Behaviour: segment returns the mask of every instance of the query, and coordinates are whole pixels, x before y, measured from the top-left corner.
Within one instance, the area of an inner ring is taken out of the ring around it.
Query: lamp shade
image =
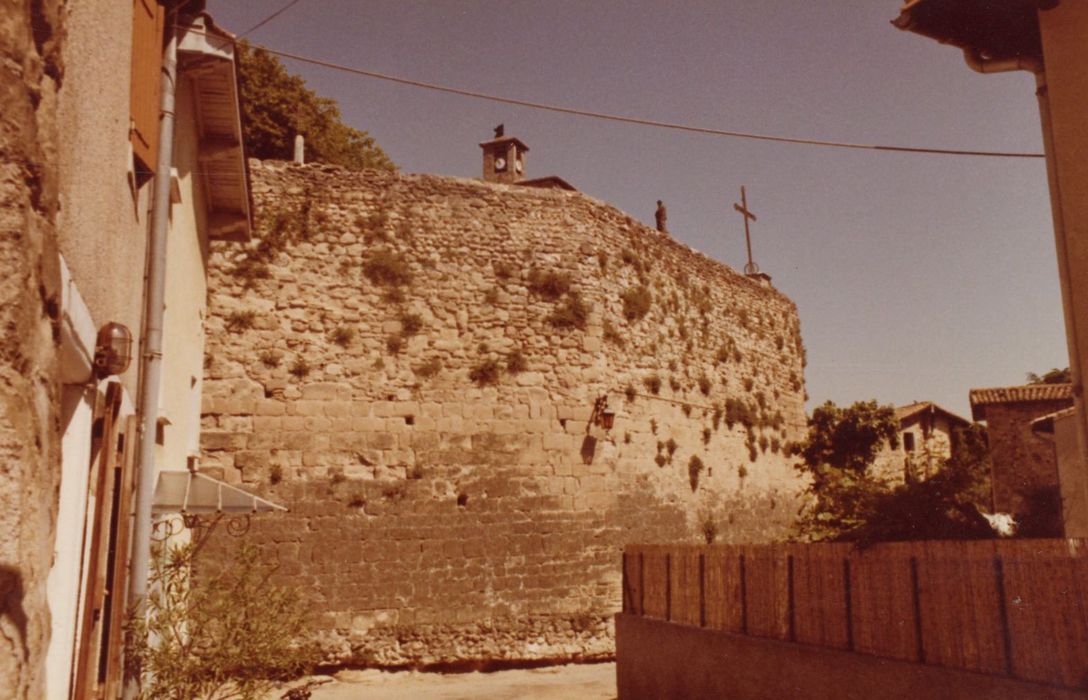
[[[128,367],[131,361],[132,335],[129,329],[122,324],[114,322],[108,322],[99,329],[96,340],[94,363],[96,377],[103,377],[123,373]]]

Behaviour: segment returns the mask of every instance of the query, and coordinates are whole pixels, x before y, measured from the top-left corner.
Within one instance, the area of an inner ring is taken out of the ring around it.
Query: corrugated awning
[[[158,477],[152,507],[154,515],[181,514],[201,514],[216,513],[237,514],[288,510],[285,506],[279,505],[224,482],[199,473],[184,471],[162,471]]]

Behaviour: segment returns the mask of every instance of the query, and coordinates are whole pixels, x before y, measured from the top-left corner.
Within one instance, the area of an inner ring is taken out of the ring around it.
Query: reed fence
[[[1088,540],[1014,540],[1010,541],[936,541],[879,544],[860,552],[848,544],[796,544],[745,546],[630,545],[625,550],[623,558],[623,610],[627,613],[740,634],[845,650],[899,660],[949,667],[1078,689],[1088,688]]]

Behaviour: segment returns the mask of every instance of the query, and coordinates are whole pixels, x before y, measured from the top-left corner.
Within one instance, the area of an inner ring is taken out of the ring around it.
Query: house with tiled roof
[[[895,416],[899,423],[898,446],[887,445],[877,457],[872,468],[872,474],[893,483],[902,483],[907,480],[923,480],[934,474],[951,455],[957,431],[970,425],[969,421],[932,402],[926,401],[916,401],[895,409]]]
[[[987,423],[992,462],[992,478],[993,508],[995,512],[1009,512],[1024,515],[1045,493],[1056,494],[1060,483],[1054,444],[1032,430],[1033,421],[1073,406],[1073,393],[1071,384],[1032,384],[1019,386],[971,389],[969,395],[973,419]]]

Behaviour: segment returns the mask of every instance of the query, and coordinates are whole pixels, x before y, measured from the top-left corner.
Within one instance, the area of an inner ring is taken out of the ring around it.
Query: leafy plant
[[[692,455],[688,463],[689,482],[693,492],[697,490],[701,473],[704,468],[704,464],[700,458],[696,455]]]
[[[310,373],[311,368],[308,362],[303,357],[298,357],[289,369],[290,374],[299,379],[305,378]]]
[[[282,359],[282,354],[273,350],[265,350],[260,353],[259,358],[263,365],[269,368],[273,368],[278,367]]]
[[[588,317],[589,309],[577,293],[571,292],[564,303],[556,308],[547,319],[554,327],[565,329],[574,328],[585,329]]]
[[[489,359],[479,363],[470,370],[469,379],[480,386],[493,385],[498,383],[501,373],[500,365],[496,359]]]
[[[416,375],[423,378],[429,378],[434,376],[440,372],[442,368],[442,363],[441,359],[435,356],[430,358],[420,365],[412,368]]]
[[[423,318],[419,314],[408,312],[402,312],[399,317],[403,335],[409,337],[418,333],[424,326]]]
[[[662,385],[662,379],[657,375],[655,374],[644,378],[643,383],[652,394],[656,395],[660,392]]]
[[[409,284],[412,279],[412,273],[404,256],[397,252],[387,248],[378,248],[363,263],[363,274],[373,283],[381,286],[396,287]]]
[[[710,379],[705,375],[700,376],[698,380],[698,384],[700,391],[703,395],[709,395],[710,391],[712,387],[712,383]]]
[[[637,321],[644,317],[649,311],[651,307],[653,298],[650,290],[642,284],[625,290],[621,296],[621,300],[623,305],[623,314],[626,319],[631,322]]]
[[[547,299],[556,300],[571,289],[571,277],[565,273],[558,273],[554,271],[542,271],[535,267],[530,269],[528,277],[528,288],[530,292]]]
[[[386,337],[386,345],[387,351],[391,354],[398,354],[403,349],[405,341],[404,336],[400,333],[393,333]]]
[[[225,320],[226,329],[231,332],[241,332],[253,328],[256,318],[256,312],[251,310],[237,311],[229,313]]]
[[[214,698],[221,700],[256,700],[269,694],[277,681],[306,673],[317,657],[311,646],[297,644],[308,628],[307,611],[297,591],[271,584],[272,569],[262,563],[258,549],[250,544],[238,547],[220,568],[199,560],[199,548],[192,543],[173,547],[154,543],[145,615],[132,610],[126,623],[126,677],[137,680],[139,699]]]
[[[355,335],[355,330],[349,326],[339,326],[334,329],[330,335],[330,339],[336,344],[342,347],[346,347],[350,345]]]
[[[506,360],[506,368],[509,373],[516,374],[528,370],[528,362],[524,355],[519,349],[515,349],[508,354]]]

